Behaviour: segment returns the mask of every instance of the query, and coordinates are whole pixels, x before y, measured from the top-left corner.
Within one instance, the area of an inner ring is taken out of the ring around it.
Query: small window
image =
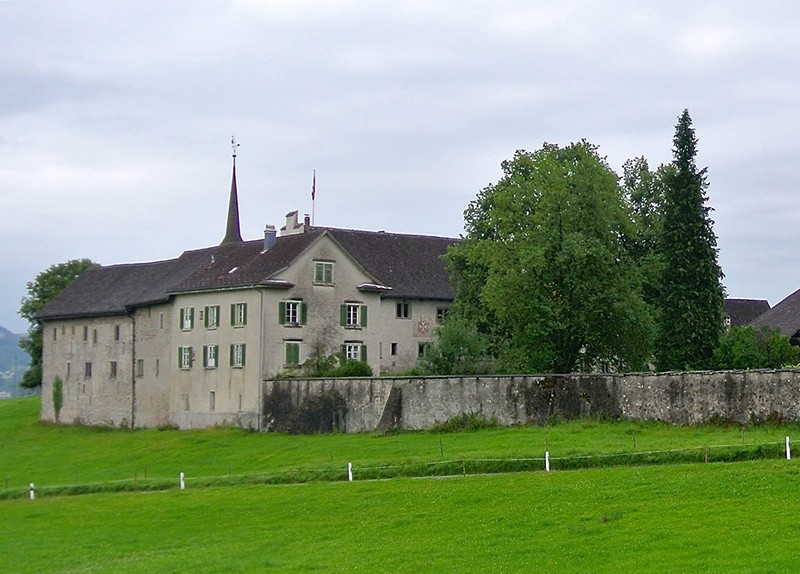
[[[314,279],[314,284],[321,285],[333,285],[333,272],[334,262],[327,262],[317,261],[315,262]]]
[[[97,329],[93,329],[92,336],[92,341],[94,345],[96,345],[98,341],[98,334]]]
[[[246,345],[243,343],[235,343],[230,345],[230,363],[233,368],[241,368],[245,366],[246,360]]]
[[[52,332],[53,336],[53,341],[56,341],[57,339],[57,328],[53,328]]]
[[[164,325],[164,314],[162,313],[160,313],[159,320],[159,329],[162,329],[163,331]]]
[[[306,324],[307,320],[307,305],[301,301],[296,300],[280,302],[278,311],[279,315],[279,324],[287,326],[298,326]]]
[[[419,343],[418,346],[418,357],[424,357],[427,353],[430,343],[424,342],[426,343]]]
[[[220,306],[207,306],[204,313],[205,327],[208,329],[215,329],[219,326]]]
[[[188,307],[186,308],[180,308],[180,322],[181,330],[186,331],[193,329],[194,311],[194,307]]]
[[[355,329],[362,328],[367,326],[367,307],[358,303],[346,303],[341,306],[340,324],[345,327],[351,329]]]
[[[390,351],[391,349],[391,354],[392,356],[396,356],[398,353],[398,344],[397,342],[393,342],[392,341]]]
[[[211,411],[215,411],[216,406],[215,395],[215,391],[210,391],[209,394],[209,410]]]
[[[178,348],[178,365],[180,369],[185,370],[191,369],[192,363],[192,346],[182,346]]]
[[[396,303],[396,317],[402,319],[407,319],[411,318],[411,314],[410,303],[406,302]]]
[[[117,377],[117,362],[115,361],[111,361],[110,364],[110,368],[109,377],[113,379]]]
[[[436,319],[437,323],[443,323],[445,320],[448,314],[449,310],[447,307],[438,307],[436,311]]]
[[[119,341],[120,339],[120,327],[119,325],[115,325],[114,328],[114,339],[115,341]]]
[[[231,325],[235,327],[242,327],[246,325],[247,321],[247,303],[235,303],[231,305]]]
[[[343,353],[346,360],[361,361],[366,361],[366,346],[359,342],[348,342],[343,345]]]
[[[288,368],[295,368],[300,366],[300,341],[284,341],[285,353],[285,366]]]
[[[68,361],[66,364],[66,371],[67,375],[65,376],[69,377],[71,373],[71,363]]]
[[[92,376],[92,363],[90,362],[85,362],[84,378],[91,378]]]
[[[141,359],[141,358],[136,360],[136,377],[143,377],[144,375],[144,359]]]
[[[88,326],[84,326],[83,329],[83,341],[87,342],[88,340]]]
[[[209,345],[204,347],[204,367],[207,369],[213,369],[217,368],[218,362],[218,345]]]
[[[159,359],[156,359],[155,368],[155,376],[157,377],[159,376],[160,368],[160,363]]]

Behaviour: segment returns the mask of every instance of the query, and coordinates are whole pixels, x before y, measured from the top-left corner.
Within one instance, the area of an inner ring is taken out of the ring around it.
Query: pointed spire
[[[235,138],[231,137],[231,142],[233,153],[233,169],[227,220],[226,234],[220,245],[243,242],[240,231],[237,185],[236,184],[236,167],[235,163],[236,157],[236,148],[240,145],[235,142]]]

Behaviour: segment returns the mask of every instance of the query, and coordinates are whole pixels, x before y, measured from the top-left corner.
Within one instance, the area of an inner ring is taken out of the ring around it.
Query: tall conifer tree
[[[718,263],[718,248],[708,205],[706,169],[698,169],[695,163],[697,141],[688,110],[684,110],[676,126],[673,151],[674,159],[665,177],[664,218],[660,246],[664,263],[660,299],[659,335],[656,350],[657,367],[661,370],[676,370],[709,368],[723,329],[722,325],[724,290],[721,282],[723,274]]]

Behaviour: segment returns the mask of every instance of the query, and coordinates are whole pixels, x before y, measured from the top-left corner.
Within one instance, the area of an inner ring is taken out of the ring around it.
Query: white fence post
[[[34,501],[35,497],[35,487],[33,482],[32,481],[29,485],[29,499]]]
[[[348,481],[352,482],[353,481],[352,464],[351,462],[348,462]]]
[[[790,437],[786,435],[786,458],[787,460],[791,460],[791,458]]]
[[[184,472],[180,472],[179,476],[179,480],[180,490],[184,490],[185,488],[185,477]]]
[[[546,450],[545,453],[545,468],[546,472],[549,472],[550,470],[550,464],[549,451]]]

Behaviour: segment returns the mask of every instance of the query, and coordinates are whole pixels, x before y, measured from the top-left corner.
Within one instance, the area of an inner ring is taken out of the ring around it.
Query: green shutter
[[[194,357],[193,352],[193,348],[190,346],[188,347],[189,351],[189,367],[191,368],[193,365]]]
[[[234,362],[234,345],[230,343],[229,348],[229,366],[233,366]]]
[[[287,342],[285,345],[285,356],[286,365],[290,366],[294,366],[299,365],[299,343]]]
[[[280,302],[279,303],[279,324],[281,325],[285,325],[286,311],[286,303],[282,301]]]
[[[209,307],[205,305],[204,310],[204,327],[207,328],[209,327]]]
[[[361,345],[360,354],[360,360],[364,362],[367,362],[367,349],[366,345]]]
[[[342,361],[346,361],[347,360],[346,351],[346,345],[342,344],[340,348],[340,352],[342,357]]]
[[[300,303],[300,323],[304,325],[307,323],[307,304],[305,303]]]
[[[236,309],[235,304],[231,304],[230,307],[230,325],[233,326],[235,325],[235,319]]]
[[[243,367],[245,366],[246,362],[246,345],[242,343],[241,348],[241,355],[242,359],[241,363]]]
[[[189,323],[190,329],[192,329],[194,325],[194,308],[192,307],[193,308],[189,308],[188,313],[189,311]]]
[[[367,306],[363,304],[360,308],[360,326],[364,329],[367,325]]]
[[[242,325],[246,325],[247,323],[247,303],[244,303],[242,304],[243,308],[243,314],[242,312],[243,320]]]
[[[207,352],[208,346],[204,345],[202,348],[203,352],[203,360],[202,358],[203,366],[204,368],[208,367],[207,360]]]
[[[182,347],[178,347],[178,368],[181,369],[182,367]]]
[[[340,307],[340,325],[342,326],[346,326],[347,324],[347,305],[343,303]]]

